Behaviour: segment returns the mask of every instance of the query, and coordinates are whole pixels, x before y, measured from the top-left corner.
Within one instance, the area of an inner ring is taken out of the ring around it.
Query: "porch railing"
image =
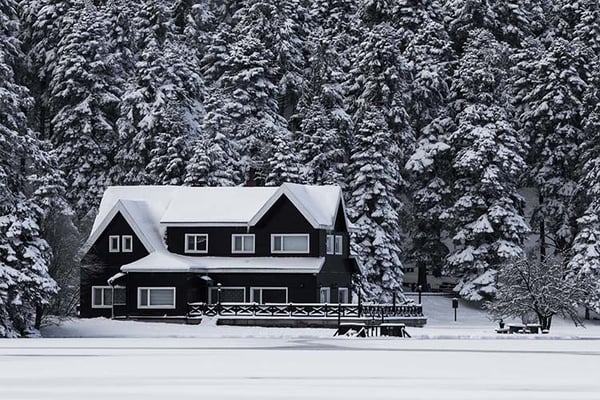
[[[188,303],[188,317],[213,316],[268,317],[339,318],[371,318],[378,319],[399,317],[408,318],[418,318],[423,317],[422,305],[404,304],[400,305],[386,304],[340,304],[318,303],[272,303],[268,304],[248,303],[221,303],[217,304],[199,303]]]

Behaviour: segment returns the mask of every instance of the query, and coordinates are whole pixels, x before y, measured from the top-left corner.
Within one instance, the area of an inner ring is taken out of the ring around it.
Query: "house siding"
[[[318,257],[321,253],[321,236],[320,231],[314,228],[285,196],[282,196],[254,227],[179,227],[171,226],[167,227],[167,240],[168,250],[173,253],[192,256],[238,256],[247,257],[251,256],[296,257]],[[310,234],[309,254],[271,254],[271,234],[284,234],[287,233]],[[231,242],[233,234],[255,234],[255,254],[244,254],[232,253]],[[185,234],[193,234],[208,234],[208,253],[185,253]]]
[[[149,254],[146,249],[133,230],[129,225],[121,213],[117,213],[113,219],[91,247],[86,256],[82,259],[80,273],[80,299],[79,312],[81,317],[111,317],[111,309],[107,308],[92,308],[92,286],[108,286],[107,280],[119,272],[122,265],[141,259]],[[133,251],[129,253],[117,252],[119,253],[109,253],[109,235],[131,235],[133,238]]]

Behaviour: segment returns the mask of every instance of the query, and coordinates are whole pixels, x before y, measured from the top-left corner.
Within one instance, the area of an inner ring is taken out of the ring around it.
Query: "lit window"
[[[131,235],[125,235],[123,236],[122,237],[122,252],[132,252],[133,250],[133,239]]]
[[[109,237],[109,252],[113,253],[120,252],[120,236],[116,235],[112,235],[110,236]]]
[[[244,235],[232,235],[232,253],[255,253],[255,236],[252,234],[246,234]]]
[[[334,235],[327,235],[326,242],[326,252],[329,256],[330,255],[334,254]]]
[[[208,234],[185,234],[185,253],[208,253]]]
[[[175,287],[162,287],[146,288],[140,287],[138,290],[138,308],[168,309],[175,309]]]
[[[339,235],[336,235],[335,238],[335,254],[338,255],[342,255],[343,253],[343,236]]]
[[[271,235],[271,253],[309,253],[309,234],[278,234],[274,235]]]

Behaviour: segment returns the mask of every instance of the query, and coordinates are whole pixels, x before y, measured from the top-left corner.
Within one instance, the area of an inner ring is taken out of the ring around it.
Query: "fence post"
[[[338,303],[338,332],[341,324],[341,313],[342,308],[341,303]]]

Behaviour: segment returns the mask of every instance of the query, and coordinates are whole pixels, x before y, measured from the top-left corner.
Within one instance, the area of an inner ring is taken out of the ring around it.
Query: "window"
[[[271,237],[271,253],[302,253],[306,254],[309,253],[309,234],[272,234]]]
[[[244,235],[232,235],[232,253],[255,253],[255,234],[246,234]]]
[[[262,304],[269,303],[288,303],[288,287],[252,287],[250,293],[250,301]]]
[[[140,287],[138,290],[138,308],[161,309],[175,309],[175,303],[176,289],[173,287]]]
[[[113,304],[113,288],[109,286],[92,286],[92,308],[111,308]],[[114,305],[124,305],[126,297],[126,292],[124,287],[114,287]]]
[[[133,250],[133,239],[131,235],[123,235],[122,238],[122,252],[132,252]]]
[[[209,303],[214,304],[219,302],[223,303],[234,302],[241,303],[246,301],[246,287],[222,287],[219,295],[218,287],[214,287],[210,287],[209,294]]]
[[[343,236],[339,235],[336,235],[335,238],[335,254],[338,255],[342,255],[343,253]]]
[[[338,303],[340,303],[344,304],[349,303],[348,292],[349,294],[348,288],[344,288],[340,287],[339,289],[338,287]]]
[[[208,253],[208,234],[185,234],[185,253]]]
[[[334,235],[327,235],[326,242],[326,252],[329,256],[330,255],[334,254]]]
[[[110,236],[109,237],[109,252],[112,253],[120,252],[120,236],[116,235],[112,235]]]
[[[321,288],[320,289],[320,303],[329,303],[330,301],[330,288],[328,287],[323,287]]]

